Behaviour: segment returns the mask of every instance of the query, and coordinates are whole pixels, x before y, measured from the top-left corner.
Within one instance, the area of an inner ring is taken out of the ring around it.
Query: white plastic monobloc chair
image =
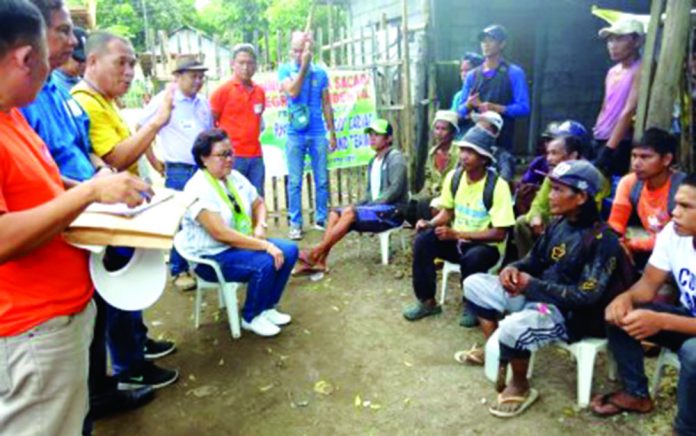
[[[188,261],[196,277],[197,286],[196,291],[194,309],[194,322],[195,328],[199,328],[203,291],[213,289],[218,290],[219,307],[227,309],[229,325],[232,337],[236,339],[241,337],[240,321],[237,295],[237,291],[240,287],[241,283],[225,281],[222,272],[218,263],[213,260],[194,256],[188,253],[176,246],[177,250],[182,257]],[[197,264],[210,266],[214,271],[217,278],[217,282],[210,282],[205,280],[195,273],[195,267]]]
[[[586,407],[589,405],[596,357],[599,352],[607,352],[608,375],[611,380],[615,380],[616,376],[616,365],[611,355],[608,351],[608,343],[606,339],[594,338],[589,337],[570,344],[563,342],[559,342],[553,345],[558,346],[568,351],[576,359],[577,367],[577,403],[579,407]],[[490,380],[495,382],[497,374],[499,352],[498,329],[489,339],[486,345],[485,360],[485,375]],[[532,353],[527,374],[527,378],[531,378],[533,374],[534,362],[536,353]],[[511,376],[510,371],[508,368],[508,378]]]
[[[398,226],[379,233],[374,234],[379,238],[381,255],[381,261],[383,265],[389,265],[390,237],[394,232],[398,232],[403,230],[403,226]],[[401,244],[402,251],[406,251],[406,245],[405,236],[402,231],[400,234]],[[360,252],[362,249],[362,241],[360,244]]]
[[[656,364],[655,372],[652,379],[651,388],[651,393],[653,397],[656,397],[659,390],[660,384],[666,365],[672,366],[678,370],[682,367],[681,366],[678,355],[674,352],[666,348],[662,348]]]
[[[449,275],[453,273],[460,274],[460,265],[452,262],[445,261],[442,270],[442,278],[441,293],[439,303],[441,306],[445,303],[448,287],[448,279]],[[502,254],[499,258],[496,264],[488,270],[488,273],[493,274],[497,274],[501,268],[503,261],[505,257],[505,249]],[[507,240],[507,236],[504,241],[504,247],[507,247],[508,238]]]

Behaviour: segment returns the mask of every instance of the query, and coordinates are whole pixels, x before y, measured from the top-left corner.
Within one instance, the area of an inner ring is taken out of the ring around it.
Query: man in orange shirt
[[[62,231],[92,202],[125,203],[134,206],[142,202],[142,194],[152,193],[146,183],[126,173],[104,176],[90,180],[66,192],[58,168],[45,144],[17,110],[33,101],[47,77],[49,69],[44,21],[36,7],[25,0],[3,0],[0,5],[0,78],[0,158],[0,294],[0,421],[3,434],[80,434],[87,407],[88,350],[93,329],[94,307],[90,302],[93,291],[85,252],[66,243],[61,236]]]
[[[257,55],[253,45],[244,43],[236,45],[233,50],[232,66],[233,72],[232,78],[217,89],[211,96],[211,108],[215,124],[226,132],[234,149],[235,160],[234,168],[248,179],[257,190],[260,196],[264,197],[265,168],[262,155],[262,150],[259,138],[261,132],[262,116],[265,106],[265,91],[251,80],[256,71]]]
[[[616,232],[623,236],[624,243],[631,253],[638,267],[643,268],[654,247],[656,236],[670,220],[676,190],[686,174],[669,169],[673,165],[677,147],[677,138],[660,128],[649,128],[638,143],[633,144],[631,156],[631,164],[632,172],[621,179],[616,191],[608,223]]]

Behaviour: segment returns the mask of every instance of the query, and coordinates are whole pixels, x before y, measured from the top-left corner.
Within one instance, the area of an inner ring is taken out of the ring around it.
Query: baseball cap
[[[466,134],[458,141],[454,141],[452,144],[460,148],[466,148],[473,149],[476,153],[489,158],[493,162],[497,162],[493,154],[493,148],[495,145],[495,137],[479,126],[474,126],[466,132]]]
[[[86,60],[85,45],[87,37],[87,33],[83,28],[79,27],[74,27],[73,31],[74,35],[77,40],[77,44],[73,51],[72,58],[78,62],[85,62]]]
[[[438,121],[444,121],[451,124],[454,128],[457,134],[460,130],[458,124],[458,115],[456,112],[448,110],[438,110],[436,113],[430,128],[434,128],[435,123]]]
[[[385,119],[378,118],[373,120],[370,124],[364,131],[367,135],[371,132],[378,134],[390,136],[393,132],[393,129],[389,122]]]
[[[507,38],[507,30],[501,25],[497,24],[493,24],[488,26],[481,31],[478,36],[479,42],[483,39],[488,36],[498,41],[505,41]]]
[[[486,121],[492,124],[497,130],[499,134],[502,128],[504,123],[502,118],[500,114],[494,111],[487,111],[482,113],[472,113],[471,117],[474,122],[477,122],[481,120]]]
[[[602,182],[601,176],[598,170],[589,162],[585,160],[571,160],[564,161],[556,165],[552,172],[547,175],[551,180],[577,189],[585,192],[594,197],[600,191]]]
[[[645,32],[644,27],[642,22],[633,18],[623,18],[613,23],[611,26],[600,29],[598,33],[599,37],[606,38],[612,35],[626,35],[634,33],[642,36]]]
[[[478,53],[472,52],[467,52],[463,55],[462,60],[468,61],[473,67],[477,67],[481,65],[484,61],[484,57]]]
[[[208,69],[199,61],[195,55],[181,55],[176,58],[175,68],[172,73],[178,73],[186,71],[207,71]]]

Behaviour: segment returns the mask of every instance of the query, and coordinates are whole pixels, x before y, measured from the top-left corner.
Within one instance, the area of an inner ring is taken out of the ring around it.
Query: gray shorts
[[[471,304],[469,308],[478,315],[494,313],[500,314],[509,313],[499,324],[499,337],[500,343],[512,348],[520,350],[534,351],[543,346],[555,342],[568,340],[564,317],[556,306],[551,304],[532,302],[527,302],[523,296],[511,297],[501,285],[498,276],[484,273],[479,273],[467,277],[463,282],[465,297]]]

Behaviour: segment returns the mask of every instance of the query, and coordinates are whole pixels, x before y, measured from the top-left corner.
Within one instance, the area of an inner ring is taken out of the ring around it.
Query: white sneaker
[[[275,309],[269,309],[262,312],[261,315],[262,316],[272,323],[277,326],[282,326],[286,325],[290,323],[292,319],[290,315],[280,312]]]
[[[288,235],[289,239],[294,240],[301,240],[303,236],[302,235],[302,230],[299,228],[291,228]]]
[[[321,231],[325,231],[326,229],[325,225],[322,223],[316,222],[313,227],[316,230]]]
[[[241,326],[243,329],[251,331],[260,336],[267,337],[274,336],[280,333],[280,328],[267,319],[267,318],[260,314],[255,317],[251,322],[247,322],[242,319]]]

